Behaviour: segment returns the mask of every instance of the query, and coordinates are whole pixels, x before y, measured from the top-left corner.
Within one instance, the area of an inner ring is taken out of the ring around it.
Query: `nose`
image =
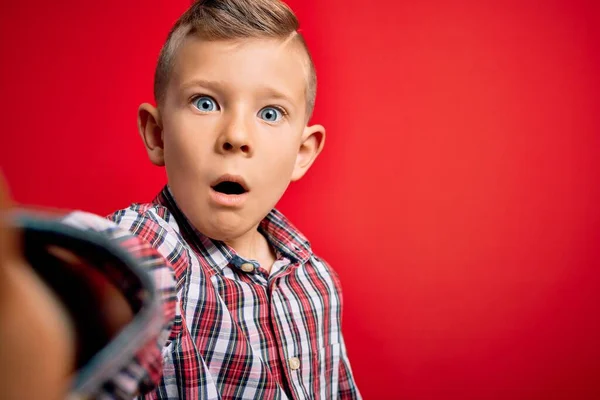
[[[251,128],[250,123],[246,121],[243,117],[235,117],[225,121],[223,128],[222,126],[221,134],[217,142],[217,152],[222,154],[235,153],[240,153],[247,156],[251,156],[253,152],[254,147],[251,140]]]

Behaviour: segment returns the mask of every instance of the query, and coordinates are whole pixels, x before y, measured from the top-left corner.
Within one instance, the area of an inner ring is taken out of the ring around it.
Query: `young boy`
[[[163,351],[163,373],[159,384],[147,398],[220,399],[360,399],[347,356],[341,329],[342,303],[339,279],[326,263],[314,254],[307,239],[274,207],[291,181],[301,179],[323,148],[326,133],[321,125],[307,125],[313,109],[316,89],[315,71],[304,40],[298,32],[298,21],[289,8],[279,0],[209,0],[196,2],[175,24],[160,54],[155,77],[154,91],[157,107],[144,102],[139,108],[138,127],[152,164],[165,166],[169,183],[151,204],[135,204],[108,217],[152,245],[170,264],[174,270],[178,298],[173,328]]]

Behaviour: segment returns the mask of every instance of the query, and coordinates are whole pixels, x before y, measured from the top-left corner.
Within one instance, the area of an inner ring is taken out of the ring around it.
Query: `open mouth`
[[[243,185],[237,182],[229,181],[224,181],[212,186],[212,189],[217,192],[222,193],[228,195],[239,195],[243,194],[247,192]]]
[[[225,174],[218,179],[212,183],[211,188],[217,193],[226,195],[231,196],[239,196],[249,192],[249,188],[245,181],[242,177],[237,175]]]

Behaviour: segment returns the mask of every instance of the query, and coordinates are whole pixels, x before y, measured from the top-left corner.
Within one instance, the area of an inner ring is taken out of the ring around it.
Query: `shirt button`
[[[300,368],[300,362],[299,358],[295,357],[293,357],[288,360],[290,368],[293,370],[296,370]]]
[[[253,272],[255,268],[253,264],[249,263],[244,263],[240,266],[242,270],[243,271],[249,273],[249,272]]]

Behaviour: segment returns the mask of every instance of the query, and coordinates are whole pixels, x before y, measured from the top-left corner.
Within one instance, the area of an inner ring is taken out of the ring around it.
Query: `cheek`
[[[294,144],[288,143],[281,143],[278,145],[271,146],[268,157],[266,157],[266,163],[265,167],[272,171],[276,171],[277,173],[272,175],[278,180],[289,178],[294,168],[298,152]]]
[[[301,129],[295,126],[289,126],[275,132],[271,131],[262,136],[263,146],[267,155],[265,158],[266,163],[269,167],[276,168],[286,171],[291,172],[295,164],[300,145]]]
[[[209,151],[212,147],[209,141],[209,137],[206,133],[210,128],[201,125],[200,121],[196,121],[192,118],[182,118],[169,124],[165,124],[164,135],[164,141],[165,161],[167,169],[180,168],[184,172],[192,172],[201,166],[202,160],[206,159],[205,152]]]

